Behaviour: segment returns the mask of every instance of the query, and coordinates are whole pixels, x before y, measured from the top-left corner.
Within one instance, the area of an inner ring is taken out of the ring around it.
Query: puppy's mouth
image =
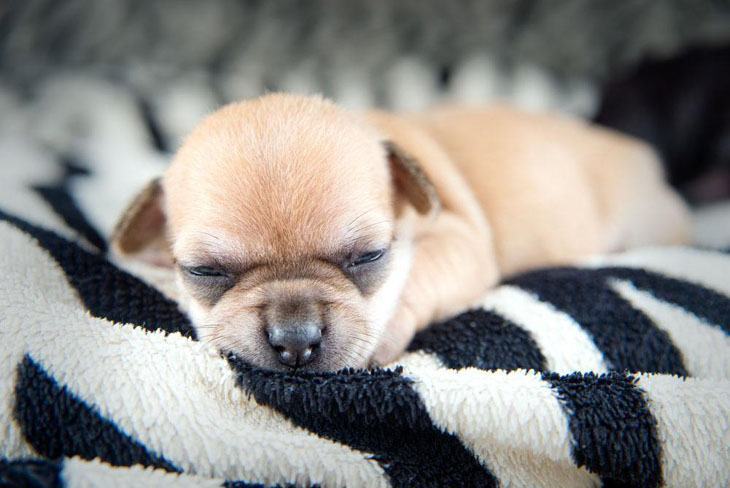
[[[266,344],[270,357],[267,363],[277,369],[327,371],[337,370],[347,367],[366,367],[375,344],[360,316],[352,308],[338,302],[310,303],[299,306],[299,310],[290,309],[291,305],[270,308],[263,314],[266,327]]]
[[[239,340],[226,344],[216,341],[224,355],[232,355],[245,362],[254,366],[283,371],[335,371],[347,368],[367,368],[375,344],[365,334],[339,334],[335,337],[334,327],[320,327],[309,322],[292,326],[268,326],[257,344],[243,345]]]

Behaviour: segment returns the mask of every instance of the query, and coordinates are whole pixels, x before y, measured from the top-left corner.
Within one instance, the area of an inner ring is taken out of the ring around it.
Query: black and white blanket
[[[122,268],[105,255],[106,235],[121,207],[145,180],[165,164],[120,93],[97,84],[83,87],[85,105],[75,103],[73,89],[48,98],[32,138],[6,117],[0,152],[0,483],[43,486],[500,486],[729,486],[730,471],[730,254],[702,247],[642,249],[593,260],[581,267],[549,269],[517,276],[487,295],[475,308],[419,334],[398,364],[376,371],[345,371],[335,374],[284,374],[250,367],[196,340],[191,324],[171,300],[164,281],[149,270]]]

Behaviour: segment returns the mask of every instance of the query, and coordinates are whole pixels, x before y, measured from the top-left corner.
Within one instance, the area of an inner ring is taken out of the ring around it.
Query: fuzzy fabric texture
[[[3,212],[0,216],[0,269],[4,273],[0,369],[1,481],[42,486],[152,486],[284,484],[338,486],[723,486],[730,482],[730,454],[727,443],[730,396],[730,255],[719,252],[686,248],[648,249],[611,257],[583,268],[550,269],[520,276],[487,295],[481,306],[420,333],[398,365],[383,370],[288,374],[252,368],[232,356],[223,357],[201,343],[173,303],[144,281],[114,266],[96,250]]]
[[[94,78],[50,79],[27,104],[15,92],[0,92],[6,110],[0,111],[0,274],[0,482],[39,486],[456,486],[727,486],[730,482],[730,255],[703,247],[643,249],[595,259],[581,267],[548,269],[517,276],[486,295],[477,307],[419,334],[399,363],[378,371],[345,371],[335,374],[285,374],[254,368],[198,342],[190,323],[169,298],[167,283],[149,269],[123,268],[105,255],[106,241],[114,221],[133,193],[165,166],[161,133],[173,134],[180,127],[153,116],[125,86]],[[730,228],[730,212],[726,207],[698,229]]]

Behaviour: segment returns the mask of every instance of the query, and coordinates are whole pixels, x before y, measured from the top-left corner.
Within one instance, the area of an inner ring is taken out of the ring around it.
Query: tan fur
[[[181,297],[203,338],[263,366],[278,367],[266,343],[262,310],[291,296],[315,304],[326,319],[322,358],[311,368],[327,370],[393,360],[405,348],[415,331],[468,307],[502,276],[539,266],[574,262],[589,255],[646,243],[677,243],[687,236],[687,212],[679,198],[662,182],[658,161],[647,147],[632,139],[556,116],[533,115],[506,108],[442,108],[423,113],[395,115],[377,111],[353,115],[322,99],[275,94],[225,107],[202,122],[186,141],[162,180],[162,192],[150,192],[167,221],[164,231],[147,239],[151,248],[170,255],[175,260]],[[212,263],[231,271],[236,282],[222,294],[193,285],[180,266],[208,265]],[[113,246],[119,254],[136,254],[162,264],[164,257],[149,258],[134,231],[147,231],[142,217],[126,215]],[[344,254],[387,248],[387,256],[356,281],[343,271]],[[159,250],[159,242],[171,242],[171,249]],[[132,208],[152,208],[137,201]]]

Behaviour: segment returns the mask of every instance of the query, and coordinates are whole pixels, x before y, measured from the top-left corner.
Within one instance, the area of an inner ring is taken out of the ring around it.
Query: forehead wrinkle
[[[250,256],[255,253],[293,257],[336,248],[357,236],[362,242],[378,229],[356,229],[365,222],[346,228],[354,212],[365,207],[382,208],[381,218],[392,213],[388,166],[380,143],[368,127],[360,126],[352,117],[321,103],[291,103],[281,106],[271,99],[265,104],[249,103],[235,105],[223,111],[225,116],[209,119],[207,130],[197,136],[198,150],[189,151],[181,161],[186,169],[178,172],[186,184],[176,186],[176,200],[184,211],[173,227],[173,233],[189,222],[214,222],[217,227],[227,230],[238,246],[222,250],[211,243],[206,249],[219,254],[229,253]]]

